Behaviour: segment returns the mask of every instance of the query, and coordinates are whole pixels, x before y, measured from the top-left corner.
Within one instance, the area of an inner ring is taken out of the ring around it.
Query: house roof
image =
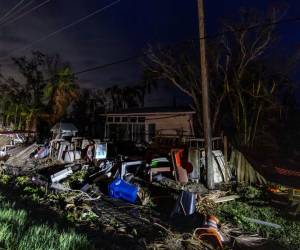
[[[71,123],[66,123],[61,122],[57,123],[52,127],[51,132],[78,132],[78,130],[75,126],[75,125]]]
[[[141,108],[134,108],[126,109],[114,112],[109,112],[105,114],[100,114],[103,115],[136,115],[155,114],[161,114],[180,113],[188,113],[193,114],[196,112],[190,107],[145,107]]]

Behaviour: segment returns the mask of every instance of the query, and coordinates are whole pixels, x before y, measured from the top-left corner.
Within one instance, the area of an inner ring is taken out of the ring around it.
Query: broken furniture
[[[191,165],[192,164],[188,163],[188,160],[185,154],[185,149],[172,149],[171,152],[170,152],[174,168],[175,177],[176,181],[181,182],[179,183],[184,184],[188,183],[188,173],[192,172]]]
[[[71,143],[63,139],[55,139],[50,142],[50,154],[49,152],[50,157],[54,158],[60,161],[70,163],[81,159],[81,152],[76,149],[75,142],[71,142]]]
[[[218,226],[219,220],[214,216],[208,216],[207,220],[204,223],[202,227],[196,229],[194,233],[196,236],[203,240],[207,241],[213,245],[214,247],[214,249],[223,249],[223,245],[222,243],[224,240],[224,238],[218,228]]]
[[[151,160],[150,167],[149,176],[150,174],[150,181],[151,183],[153,179],[153,175],[160,173],[167,172],[171,172],[172,170],[171,164],[169,160],[167,158],[163,157],[159,158],[155,158]]]

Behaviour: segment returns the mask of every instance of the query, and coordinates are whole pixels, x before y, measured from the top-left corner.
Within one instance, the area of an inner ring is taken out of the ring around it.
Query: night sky
[[[87,68],[112,62],[124,58],[142,53],[147,48],[148,44],[170,44],[197,38],[197,21],[196,0],[122,0],[112,7],[65,31],[22,51],[11,52],[24,47],[56,30],[77,20],[113,2],[112,0],[50,0],[47,4],[28,15],[9,25],[0,24],[0,63],[5,74],[16,74],[8,59],[11,55],[15,56],[27,54],[32,50],[40,50],[45,53],[58,53],[66,60],[70,61],[75,72]],[[289,7],[285,18],[300,17],[300,0],[282,0],[278,1],[256,0],[206,0],[207,34],[213,34],[219,31],[222,18],[234,18],[241,7],[252,7],[265,11],[272,5],[281,5]],[[141,72],[138,60],[111,67],[81,75],[79,81],[82,87],[92,88],[96,87],[102,88],[116,84],[120,85],[137,83]],[[300,37],[300,22],[296,22],[278,26],[280,39],[277,46],[281,49],[288,48],[298,48]],[[11,8],[21,0],[0,0],[0,19]],[[33,0],[28,9],[44,2],[44,0]],[[156,103],[158,99],[151,96],[148,102]],[[180,98],[179,94],[170,90],[171,94],[169,100],[175,95]],[[168,92],[167,87],[159,92]],[[25,4],[31,0],[25,0]]]

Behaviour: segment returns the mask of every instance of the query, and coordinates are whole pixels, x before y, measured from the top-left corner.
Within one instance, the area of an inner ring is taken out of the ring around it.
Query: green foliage
[[[18,176],[15,181],[16,181],[16,185],[20,187],[22,187],[28,185],[30,180],[28,176]]]
[[[239,191],[239,195],[243,198],[247,200],[259,199],[263,198],[263,190],[255,187],[253,186],[243,186],[245,187],[241,187],[241,189]]]
[[[281,214],[280,211],[274,208],[267,205],[261,200],[259,205],[250,204],[245,202],[237,201],[228,202],[223,204],[219,206],[217,210],[217,214],[221,220],[221,221],[226,222],[230,221],[236,225],[237,225],[247,232],[258,233],[263,236],[271,238],[278,241],[288,249],[300,249],[300,241],[299,237],[300,233],[300,223],[293,218],[290,218]],[[260,220],[277,224],[281,226],[281,229],[277,229],[269,226],[256,224],[248,221],[246,217]],[[244,193],[249,197],[258,197],[259,194],[251,188]]]
[[[11,178],[9,175],[1,174],[0,175],[0,184],[6,185],[10,182]]]
[[[72,187],[76,188],[76,186],[81,184],[85,179],[87,175],[87,171],[83,170],[82,170],[75,172],[68,180],[69,185],[71,186],[69,187]]]

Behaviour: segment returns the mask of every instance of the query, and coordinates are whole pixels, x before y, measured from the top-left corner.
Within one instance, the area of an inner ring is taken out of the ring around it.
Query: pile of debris
[[[210,249],[223,248],[224,244],[230,244],[238,238],[236,231],[228,230],[225,234],[221,229],[218,219],[214,216],[217,204],[240,198],[229,192],[209,192],[199,181],[205,181],[205,156],[203,148],[181,145],[176,148],[164,149],[149,147],[144,151],[144,157],[139,157],[119,154],[112,143],[79,137],[75,137],[76,131],[72,126],[55,126],[52,132],[55,134],[55,138],[40,145],[35,143],[28,145],[24,143],[5,151],[8,159],[5,159],[1,167],[1,172],[8,175],[29,177],[32,184],[45,187],[46,190],[51,190],[55,193],[68,193],[70,202],[64,209],[77,209],[83,217],[92,214],[103,223],[111,224],[116,220],[120,231],[138,231],[139,236],[148,237],[156,232],[161,240],[149,246],[155,249],[163,244],[172,245],[172,241],[180,242],[179,249],[192,247],[199,249]],[[214,182],[221,187],[233,178],[232,172],[220,149],[215,149],[213,153],[214,157],[213,165],[214,175]],[[183,234],[173,233],[183,231]],[[183,225],[189,226],[184,230]]]

